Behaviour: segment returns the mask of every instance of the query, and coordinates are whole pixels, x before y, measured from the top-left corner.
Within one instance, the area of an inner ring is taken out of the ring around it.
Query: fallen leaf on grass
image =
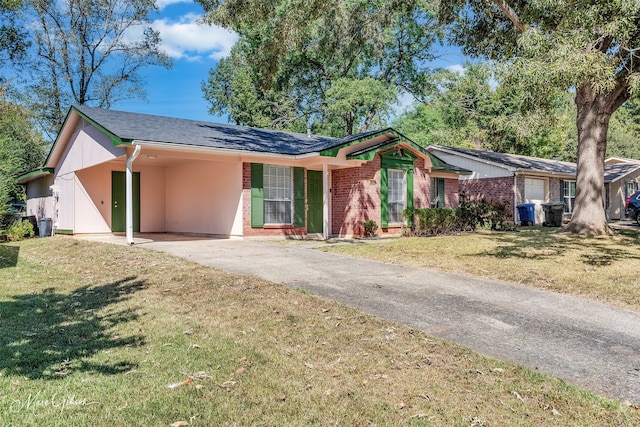
[[[178,382],[173,383],[167,386],[167,388],[172,389],[183,386],[189,384],[193,382],[193,380],[192,378],[188,378],[188,379]]]
[[[60,376],[64,376],[70,373],[69,372],[67,369],[62,369],[64,370],[61,370],[53,373],[56,375]]]
[[[184,421],[178,421],[171,424],[171,427],[181,427],[188,426],[189,424],[188,422]]]
[[[219,383],[218,386],[227,390],[228,391],[230,391],[237,383],[234,381],[229,380],[222,383]]]

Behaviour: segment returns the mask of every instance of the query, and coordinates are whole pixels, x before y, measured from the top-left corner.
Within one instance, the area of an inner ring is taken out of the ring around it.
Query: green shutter
[[[299,227],[305,227],[305,197],[304,174],[304,168],[300,167],[294,167],[294,226]]]
[[[414,169],[410,169],[406,171],[406,188],[407,192],[406,197],[406,208],[413,211],[414,205]],[[410,217],[407,222],[407,226],[410,227],[414,224],[411,217]]]
[[[388,179],[387,168],[380,169],[380,181],[381,203],[381,228],[388,228]]]
[[[262,228],[264,225],[264,210],[263,169],[263,164],[253,163],[251,165],[251,228]]]

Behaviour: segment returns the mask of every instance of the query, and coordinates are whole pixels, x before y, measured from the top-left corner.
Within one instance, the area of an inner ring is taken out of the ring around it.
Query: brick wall
[[[488,201],[506,204],[506,209],[507,219],[513,220],[514,204],[514,182],[513,177],[500,177],[498,178],[468,179],[459,181],[459,192],[464,193],[473,201],[483,197]],[[523,186],[521,192],[525,191]],[[524,181],[522,184],[524,186]]]
[[[381,219],[380,206],[381,202],[380,189],[380,158],[377,154],[374,160],[356,168],[341,169],[332,171],[331,188],[332,212],[331,233],[343,236],[355,235],[359,236],[364,234],[363,223],[368,220],[373,220],[380,226]]]

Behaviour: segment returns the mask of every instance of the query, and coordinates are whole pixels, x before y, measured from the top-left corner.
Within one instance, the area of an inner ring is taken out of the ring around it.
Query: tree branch
[[[521,34],[525,32],[527,29],[521,21],[517,14],[505,0],[493,0],[493,2],[505,15],[516,27]]]

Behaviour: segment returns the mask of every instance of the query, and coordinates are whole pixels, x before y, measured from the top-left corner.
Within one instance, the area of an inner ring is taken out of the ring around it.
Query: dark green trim
[[[72,229],[55,229],[54,232],[55,234],[68,235],[73,235],[74,233]]]
[[[251,228],[264,228],[264,194],[263,183],[264,179],[263,174],[263,164],[257,163],[251,163]]]
[[[386,168],[381,168],[380,173],[380,182],[381,204],[381,228],[388,228],[388,174]]]
[[[416,148],[420,152],[426,152],[423,148],[414,143],[399,132],[391,128],[387,128],[377,132],[367,133],[361,137],[353,139],[333,147],[320,151],[320,156],[331,157],[336,157],[339,151],[344,148],[366,141],[370,140],[385,134],[392,134],[395,136],[394,140],[400,140],[405,141]]]
[[[76,108],[72,106],[67,114],[58,134],[45,160],[44,165],[48,164],[49,160],[57,145],[59,141],[61,130],[65,128],[72,112],[74,112],[82,118],[86,120],[111,139],[113,146],[126,145],[130,145],[132,141],[130,140],[124,140],[119,137],[108,130],[84,114]]]
[[[399,151],[391,150],[381,154],[380,184],[381,198],[381,228],[388,228],[389,224],[388,203],[388,169],[406,170],[406,209],[413,209],[414,205],[414,162],[416,158],[413,154],[405,150]],[[410,220],[408,226],[412,225]]]
[[[34,170],[20,176],[16,178],[16,183],[23,184],[29,181],[45,176],[50,175],[54,173],[54,168],[40,168],[35,170]]]
[[[406,189],[407,193],[406,200],[406,209],[414,210],[414,169],[407,169],[406,178]],[[413,224],[413,220],[410,216],[407,221],[407,226],[412,228]]]
[[[294,193],[294,226],[299,227],[305,227],[305,189],[304,180],[305,172],[303,167],[293,167]]]
[[[117,136],[95,121],[84,114],[80,111],[74,107],[72,108],[76,113],[95,127],[111,139],[113,146],[117,146],[125,144],[130,145],[132,140],[124,140]]]
[[[400,169],[405,170],[414,169],[414,162],[416,158],[413,154],[406,150],[400,150],[400,152],[395,150],[391,150],[381,154],[381,167],[384,168]]]

